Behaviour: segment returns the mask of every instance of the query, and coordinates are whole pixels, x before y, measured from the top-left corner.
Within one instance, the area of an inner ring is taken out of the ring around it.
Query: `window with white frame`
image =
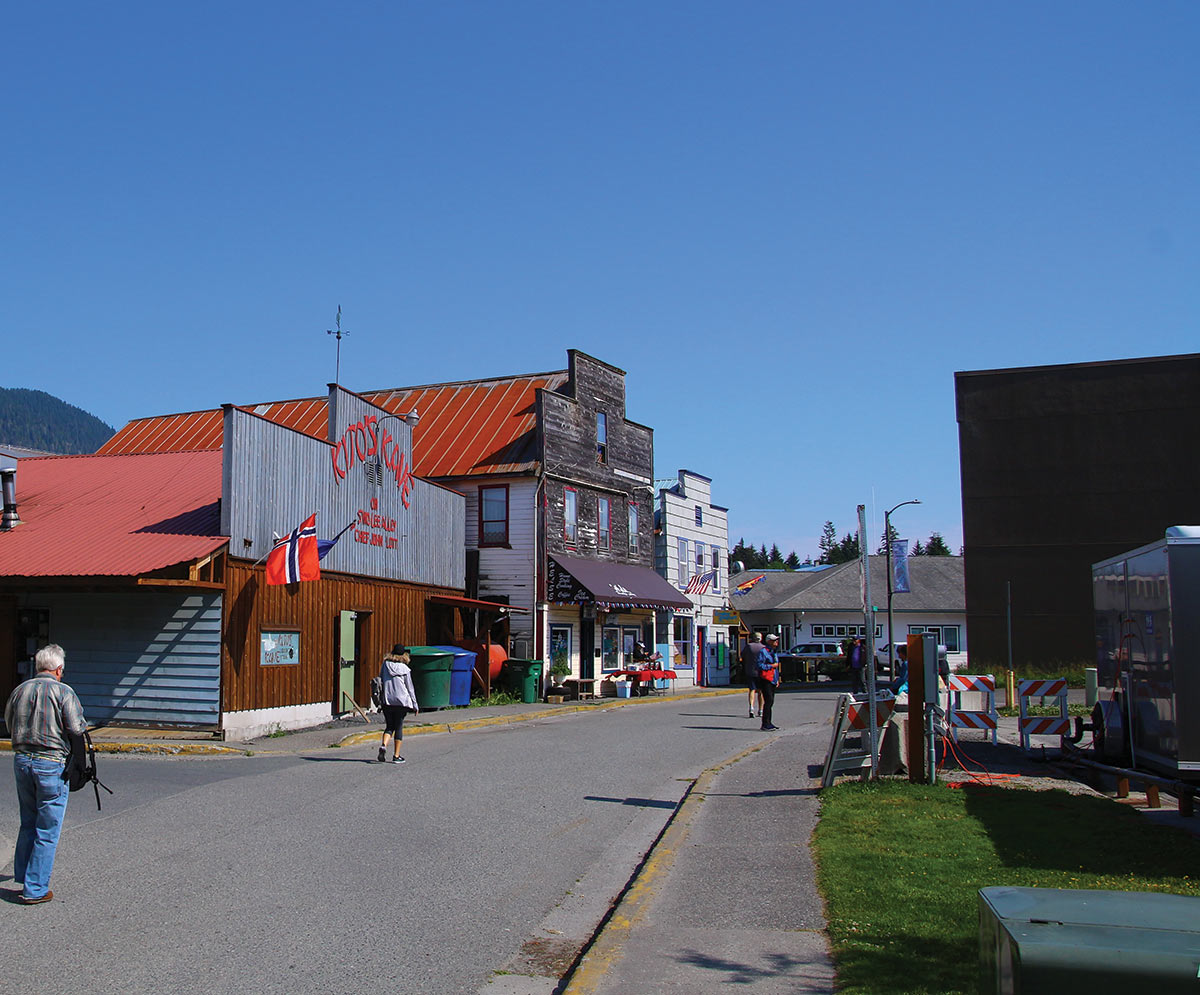
[[[720,592],[720,548],[717,546],[711,546],[711,566],[714,575],[713,578],[712,589],[714,593]]]
[[[678,581],[681,586],[686,585],[689,578],[688,541],[685,537],[677,539],[678,563]]]
[[[628,520],[629,546],[630,550],[635,551],[638,549],[639,529],[638,506],[636,502],[630,502],[628,505]]]
[[[704,547],[702,543],[696,541],[695,548],[695,553],[696,575],[704,573]]]
[[[606,550],[611,547],[611,528],[610,499],[606,497],[599,497],[597,501],[597,540],[598,548]]]

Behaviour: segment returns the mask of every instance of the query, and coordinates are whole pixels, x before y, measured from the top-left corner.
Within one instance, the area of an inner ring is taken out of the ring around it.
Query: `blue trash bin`
[[[433,648],[452,655],[449,701],[451,707],[467,706],[470,702],[472,675],[477,656],[475,652],[454,646],[438,646]]]

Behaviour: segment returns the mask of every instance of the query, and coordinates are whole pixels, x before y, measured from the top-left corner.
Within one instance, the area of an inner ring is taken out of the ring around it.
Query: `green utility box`
[[[979,891],[979,925],[982,992],[988,995],[1098,995],[1146,992],[1162,995],[1198,992],[1197,972],[1200,967],[1200,898],[1158,893],[1004,887],[990,887]]]
[[[539,684],[544,665],[543,661],[509,658],[505,664],[509,671],[510,677],[510,683],[514,693],[521,695],[523,703],[533,703],[539,700]]]
[[[454,657],[452,653],[438,647],[422,646],[409,647],[413,686],[419,707],[422,711],[448,707],[450,695],[451,673]]]

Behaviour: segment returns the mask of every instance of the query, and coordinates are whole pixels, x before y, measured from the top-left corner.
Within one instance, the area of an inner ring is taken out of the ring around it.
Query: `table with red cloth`
[[[637,682],[645,681],[647,689],[653,694],[661,693],[659,689],[654,687],[654,680],[661,679],[675,680],[677,676],[676,672],[672,670],[648,669],[639,670],[618,670],[609,675],[616,678],[628,677]]]

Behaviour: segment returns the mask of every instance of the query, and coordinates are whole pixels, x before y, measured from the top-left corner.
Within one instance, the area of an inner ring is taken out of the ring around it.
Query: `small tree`
[[[948,556],[952,555],[951,551],[945,542],[941,534],[935,531],[931,535],[925,548],[925,555],[930,556]]]
[[[797,569],[801,566],[801,562],[795,551],[793,549],[784,561],[786,568],[793,571]]]
[[[837,538],[835,526],[831,520],[827,520],[824,524],[818,545],[819,553],[818,562],[825,564],[839,562],[831,558],[837,547]]]
[[[909,556],[921,556],[926,555],[926,551],[918,538],[913,544],[909,550]]]
[[[876,554],[881,555],[886,553],[888,541],[888,533],[890,532],[892,546],[894,549],[896,541],[900,538],[895,526],[888,522],[887,528],[881,535]]]

